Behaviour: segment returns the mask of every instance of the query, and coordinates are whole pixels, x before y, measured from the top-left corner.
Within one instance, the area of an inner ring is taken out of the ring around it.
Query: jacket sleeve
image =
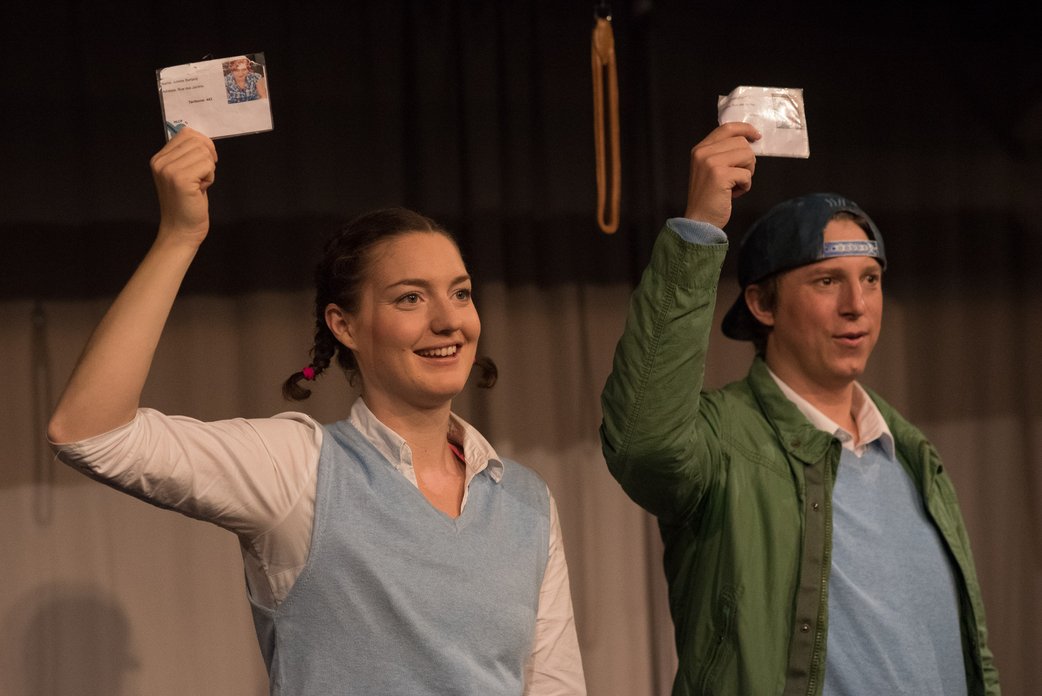
[[[937,495],[927,503],[930,513],[938,523],[964,579],[966,591],[961,609],[964,634],[972,636],[969,647],[970,653],[966,659],[976,661],[983,690],[970,693],[982,693],[986,696],[1001,696],[999,676],[988,640],[984,602],[972,552],[969,535],[958,502],[954,484],[947,474],[938,474],[936,482]],[[939,463],[936,451],[931,443],[927,447]]]
[[[600,432],[603,452],[610,471],[634,502],[663,519],[682,519],[692,510],[706,484],[715,451],[714,420],[700,417],[705,361],[721,266],[727,250],[726,237],[717,229],[719,243],[696,243],[686,240],[670,221],[658,236],[647,268],[631,298],[625,328],[616,348],[612,370],[601,396],[603,418]]]
[[[1001,696],[999,676],[988,640],[984,603],[970,545],[970,539],[956,497],[954,485],[945,473],[941,488],[946,509],[945,522],[941,526],[941,533],[948,542],[950,552],[954,555],[964,578],[967,595],[963,599],[963,631],[973,636],[968,648],[971,652],[966,658],[976,662],[983,690],[970,693],[981,693],[987,696]],[[931,506],[931,513],[936,520],[939,513]]]

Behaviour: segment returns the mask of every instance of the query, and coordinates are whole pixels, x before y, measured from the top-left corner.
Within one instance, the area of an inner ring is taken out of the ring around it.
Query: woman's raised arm
[[[217,157],[212,140],[186,127],[167,143],[150,161],[159,199],[161,216],[158,233],[151,248],[93,333],[68,382],[48,425],[48,439],[57,443],[80,440],[109,431],[133,420],[160,336],[185,274],[209,229],[207,190],[214,180]]]

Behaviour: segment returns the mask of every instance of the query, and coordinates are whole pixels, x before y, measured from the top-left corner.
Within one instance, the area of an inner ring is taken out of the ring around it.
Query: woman
[[[252,61],[246,57],[240,57],[228,62],[229,73],[225,77],[225,84],[228,97],[228,103],[238,103],[267,98],[266,87],[263,76],[252,70]]]
[[[530,470],[498,456],[482,435],[451,412],[451,399],[462,389],[474,364],[481,324],[471,299],[470,277],[450,236],[424,217],[405,210],[379,211],[359,218],[330,240],[316,276],[316,332],[312,363],[286,381],[284,392],[293,399],[308,396],[301,384],[322,373],[334,358],[357,379],[362,392],[346,420],[324,428],[302,413],[207,423],[139,408],[139,399],[158,340],[182,279],[209,228],[207,190],[214,180],[217,155],[210,139],[186,127],[151,160],[162,213],[156,241],[91,338],[49,424],[49,438],[64,461],[131,494],[227,528],[239,536],[255,623],[273,694],[585,694],[556,509],[544,483]],[[485,362],[487,383],[494,380],[494,369]]]

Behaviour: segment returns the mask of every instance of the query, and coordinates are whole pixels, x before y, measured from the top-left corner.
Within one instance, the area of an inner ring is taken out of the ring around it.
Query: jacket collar
[[[838,455],[841,444],[832,435],[816,428],[782,392],[772,377],[763,359],[757,355],[751,366],[746,381],[755,399],[777,436],[779,442],[789,455],[807,464],[813,464],[822,460],[833,445]],[[909,471],[921,485],[929,486],[933,477],[942,471],[943,467],[936,450],[919,429],[904,418],[874,391],[866,388],[866,392],[876,405],[891,431],[897,457],[904,462],[913,461],[920,462],[920,468]]]
[[[933,478],[943,471],[942,461],[935,447],[918,428],[908,421],[876,393],[866,387],[866,392],[876,405],[891,431],[894,441],[897,458],[903,462],[920,462],[920,468],[910,468],[909,471],[922,487],[929,488],[932,484]]]
[[[790,455],[808,464],[819,462],[825,457],[831,447],[840,448],[840,442],[830,434],[816,428],[784,394],[771,376],[765,362],[758,355],[752,363],[746,380],[759,406],[777,435],[780,444]]]

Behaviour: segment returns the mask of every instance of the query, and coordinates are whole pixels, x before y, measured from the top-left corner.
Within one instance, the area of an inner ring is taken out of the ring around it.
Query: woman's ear
[[[326,306],[324,316],[326,324],[330,331],[339,342],[348,348],[352,350],[356,348],[356,342],[353,334],[354,328],[353,315],[345,311],[338,305],[331,303]]]
[[[753,317],[766,326],[773,327],[774,323],[774,311],[765,307],[763,300],[763,293],[760,286],[753,284],[746,287],[744,294],[744,298],[748,308]]]

